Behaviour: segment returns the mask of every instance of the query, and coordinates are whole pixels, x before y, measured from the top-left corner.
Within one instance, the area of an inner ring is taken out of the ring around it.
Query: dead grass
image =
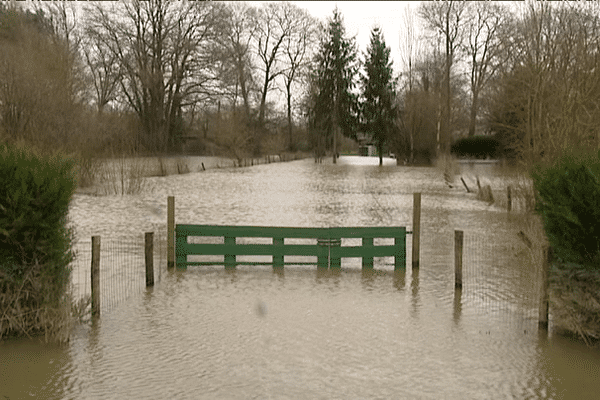
[[[446,184],[452,187],[455,185],[455,181],[456,175],[460,174],[460,167],[455,157],[449,154],[441,154],[434,162],[434,166],[438,169],[443,173]]]
[[[46,342],[50,341],[63,343],[68,341],[72,329],[78,320],[82,321],[87,309],[86,299],[74,301],[71,290],[67,290],[58,300],[51,300],[54,298],[53,289],[44,284],[39,271],[44,267],[39,266],[32,268],[22,279],[16,280],[0,270],[0,282],[2,282],[2,291],[0,291],[0,340],[7,337],[16,336],[36,337],[43,336]]]
[[[143,191],[146,185],[145,174],[147,167],[147,161],[141,158],[127,158],[123,157],[105,161],[98,177],[98,182],[104,194],[112,195],[113,194],[127,195],[138,194]]]

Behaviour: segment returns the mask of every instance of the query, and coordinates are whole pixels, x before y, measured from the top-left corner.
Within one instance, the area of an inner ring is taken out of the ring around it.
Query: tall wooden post
[[[146,232],[145,235],[145,255],[146,277],[146,286],[154,286],[154,280],[153,257],[153,240],[154,232]]]
[[[420,239],[420,227],[421,205],[421,193],[414,193],[413,198],[413,227],[412,262],[412,268],[419,268]]]
[[[175,203],[174,196],[168,196],[167,235],[167,263],[168,269],[174,268],[175,264],[174,240],[175,230]]]
[[[463,231],[455,230],[455,289],[462,289],[462,264],[463,242]]]
[[[92,316],[100,316],[100,246],[101,240],[100,236],[92,236],[92,249],[91,272],[91,304]]]
[[[545,246],[543,251],[542,272],[541,274],[542,284],[540,302],[538,327],[541,329],[548,330],[549,299],[548,297],[549,287],[549,278],[550,254],[549,247]]]

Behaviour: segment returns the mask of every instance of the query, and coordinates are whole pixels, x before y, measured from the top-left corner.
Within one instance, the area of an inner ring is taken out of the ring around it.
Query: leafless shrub
[[[441,154],[434,162],[435,167],[443,173],[445,182],[450,186],[454,185],[455,176],[460,173],[460,168],[456,159],[456,158],[451,155],[447,154]]]
[[[115,194],[126,195],[137,194],[143,191],[146,185],[145,175],[146,167],[146,163],[143,159],[137,158],[129,158],[121,157],[114,160],[110,160],[104,163],[104,167],[100,176],[100,183],[106,194]]]

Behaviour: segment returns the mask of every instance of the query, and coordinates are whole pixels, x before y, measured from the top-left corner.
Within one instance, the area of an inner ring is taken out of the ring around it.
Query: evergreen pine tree
[[[358,97],[352,91],[355,85],[355,77],[357,73],[357,51],[354,38],[346,38],[341,14],[336,6],[333,12],[333,16],[329,21],[326,33],[320,43],[320,48],[315,59],[317,66],[314,77],[316,83],[315,88],[316,92],[313,104],[313,111],[314,125],[320,134],[332,139],[333,153],[333,162],[336,163],[337,153],[337,143],[338,131],[349,137],[355,137],[356,129],[358,125]]]
[[[363,100],[361,104],[364,130],[374,141],[378,150],[379,158],[379,164],[382,165],[383,149],[385,143],[391,139],[395,121],[395,108],[393,103],[395,96],[395,81],[392,75],[392,63],[390,59],[390,48],[386,46],[383,36],[379,28],[372,28],[370,43],[366,53],[364,65],[365,73],[361,78]]]

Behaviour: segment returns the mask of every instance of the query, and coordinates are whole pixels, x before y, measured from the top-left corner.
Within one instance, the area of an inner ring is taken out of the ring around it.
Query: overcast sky
[[[336,5],[341,12],[346,30],[348,36],[356,36],[357,43],[362,60],[362,55],[366,50],[369,42],[371,29],[375,25],[379,25],[382,30],[386,44],[390,47],[395,73],[399,73],[401,69],[401,62],[399,44],[399,39],[403,31],[403,24],[405,8],[409,7],[415,12],[420,2],[408,1],[292,1],[297,5],[308,10],[310,14],[324,21],[332,16]],[[418,19],[415,15],[415,20],[418,24]]]

